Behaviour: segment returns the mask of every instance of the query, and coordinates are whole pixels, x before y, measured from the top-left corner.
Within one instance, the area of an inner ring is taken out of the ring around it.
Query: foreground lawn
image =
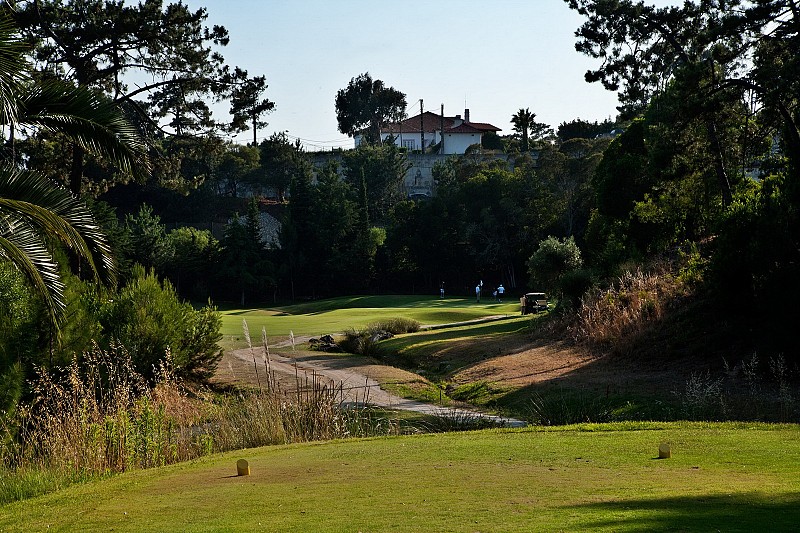
[[[489,301],[479,304],[470,299],[456,298],[439,299],[431,296],[362,296],[336,298],[303,303],[295,305],[270,308],[221,308],[223,336],[242,336],[242,320],[246,319],[253,339],[259,339],[262,326],[270,337],[283,337],[292,332],[296,335],[308,335],[337,334],[348,328],[360,328],[376,320],[397,317],[414,319],[423,324],[437,324],[458,322],[496,315],[519,315],[519,304],[513,301],[500,304]]]
[[[0,508],[0,531],[168,531],[572,531],[589,529],[611,531],[784,531],[796,529],[800,516],[800,427],[792,426],[713,424],[638,424],[625,426],[588,426],[549,430],[501,430],[385,438],[259,448],[155,470],[134,472]],[[235,461],[241,457],[250,461],[252,476],[235,477]],[[656,460],[658,445],[669,442],[674,453],[672,459]]]

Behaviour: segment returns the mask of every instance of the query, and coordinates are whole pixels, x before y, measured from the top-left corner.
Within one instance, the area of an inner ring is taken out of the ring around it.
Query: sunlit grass
[[[495,315],[515,315],[519,313],[518,303],[486,303],[478,304],[468,299],[443,299],[415,296],[361,296],[322,300],[272,308],[221,308],[223,335],[236,337],[242,334],[242,320],[246,319],[251,330],[259,332],[263,326],[270,337],[283,337],[293,333],[297,335],[318,335],[339,333],[348,328],[361,328],[374,321],[399,317],[413,319],[424,325],[467,321]]]
[[[796,529],[800,516],[800,428],[752,424],[629,423],[609,425],[588,425],[549,429],[503,430],[350,440],[251,449],[154,470],[137,472],[69,488],[57,493],[0,508],[0,531],[171,531],[457,531],[787,531]],[[236,459],[248,459],[252,475],[236,478]],[[670,443],[673,458],[657,460],[660,443]]]

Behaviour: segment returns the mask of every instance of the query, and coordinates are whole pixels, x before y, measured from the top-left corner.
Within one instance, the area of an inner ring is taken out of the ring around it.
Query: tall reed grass
[[[184,384],[174,373],[169,363],[169,353],[154,372],[155,380],[149,383],[136,370],[125,348],[119,345],[105,351],[96,346],[60,373],[39,369],[33,383],[33,400],[17,409],[13,419],[0,419],[2,434],[0,441],[0,503],[52,490],[73,482],[134,469],[148,468],[188,460],[216,452],[265,445],[360,436],[382,435],[399,432],[398,425],[366,407],[344,408],[340,389],[314,375],[297,375],[297,390],[290,392],[282,390],[270,370],[267,345],[261,360],[254,355],[254,361],[264,377],[258,388],[221,394]]]
[[[665,313],[677,298],[685,294],[684,285],[673,277],[668,270],[662,268],[647,273],[640,269],[626,272],[607,288],[594,290],[584,296],[576,316],[567,327],[569,336],[575,341],[597,347],[614,349],[618,351],[625,351],[626,343],[653,323],[663,318]]]

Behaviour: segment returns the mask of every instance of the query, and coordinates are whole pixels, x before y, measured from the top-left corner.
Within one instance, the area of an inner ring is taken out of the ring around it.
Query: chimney
[[[470,121],[470,114],[469,109],[465,109],[464,116],[464,122],[469,123]]]

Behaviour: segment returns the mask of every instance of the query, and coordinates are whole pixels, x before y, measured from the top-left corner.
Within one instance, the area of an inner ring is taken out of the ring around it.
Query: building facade
[[[499,128],[487,123],[470,122],[469,109],[465,109],[464,118],[460,115],[450,117],[430,112],[425,112],[396,123],[387,124],[381,131],[381,138],[384,143],[392,139],[395,145],[406,149],[410,152],[425,152],[446,155],[453,155],[464,154],[469,146],[481,143],[482,137],[486,132],[500,132]],[[355,135],[355,145],[358,146],[363,140],[362,136]]]

